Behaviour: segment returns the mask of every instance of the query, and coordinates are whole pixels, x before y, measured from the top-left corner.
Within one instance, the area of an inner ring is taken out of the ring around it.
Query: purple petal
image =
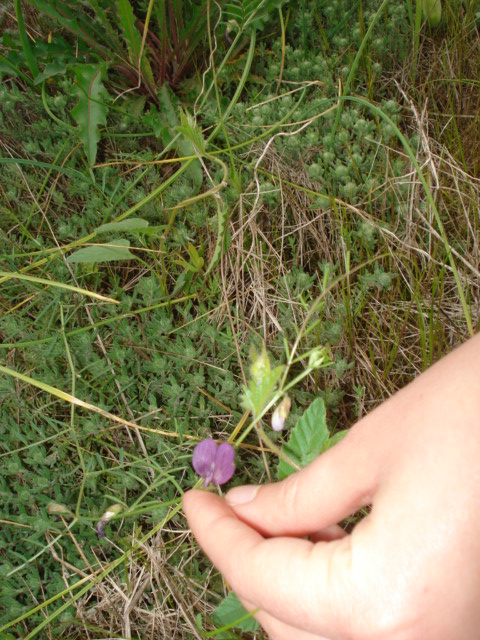
[[[233,447],[229,443],[223,442],[218,448],[216,452],[215,463],[215,467],[212,480],[214,484],[219,485],[228,482],[231,478],[235,470],[235,452]]]
[[[192,459],[192,464],[194,469],[201,477],[205,478],[205,487],[212,479],[215,467],[215,461],[217,450],[217,445],[213,439],[205,439],[197,444],[194,449]]]
[[[97,525],[96,530],[99,537],[105,537],[106,535],[104,531],[105,521],[101,520],[100,520]]]

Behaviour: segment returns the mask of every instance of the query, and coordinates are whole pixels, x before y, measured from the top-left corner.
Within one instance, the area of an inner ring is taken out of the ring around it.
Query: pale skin
[[[205,491],[188,491],[182,502],[190,527],[201,546],[249,611],[259,609],[255,616],[272,640],[478,640],[480,636],[480,334],[458,348],[357,423],[341,442],[305,468],[283,481],[256,487],[236,487],[223,498]],[[347,516],[368,505],[372,511],[347,535],[336,525]]]

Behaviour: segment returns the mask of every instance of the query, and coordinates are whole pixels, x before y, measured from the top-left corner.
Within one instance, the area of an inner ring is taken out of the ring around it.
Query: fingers
[[[323,542],[315,544],[304,539],[282,537],[266,539],[239,519],[223,500],[217,496],[203,491],[189,491],[184,495],[183,506],[193,533],[208,556],[224,576],[239,598],[255,604],[262,612],[259,617],[267,620],[267,625],[275,620],[288,626],[294,622],[296,627],[307,633],[314,633],[321,637],[336,637],[344,632],[347,623],[344,619],[347,611],[350,619],[356,618],[352,614],[359,590],[355,588],[356,580],[352,572],[350,537],[327,543]],[[287,638],[277,628],[278,638]]]
[[[416,456],[416,452],[427,447],[429,442],[438,440],[438,427],[449,420],[454,421],[460,406],[465,415],[467,409],[478,397],[478,375],[480,356],[480,335],[455,351],[376,409],[354,426],[343,440],[304,469],[281,482],[254,488],[238,487],[227,493],[226,500],[240,518],[263,534],[269,536],[282,535],[303,536],[326,528],[340,521],[362,507],[372,503],[380,484],[387,485],[386,479],[393,481],[394,475],[413,465],[412,459],[418,461],[418,474],[423,468],[428,480],[432,473],[427,464],[428,455]],[[458,450],[458,444],[447,439],[449,430],[445,428],[442,432],[448,450]],[[415,474],[410,472],[410,478],[415,482]],[[248,492],[250,501],[244,501]]]
[[[334,540],[338,540],[343,538],[348,534],[338,525],[332,525],[330,526],[315,532],[309,534],[309,539],[313,542],[329,542]]]
[[[305,468],[280,482],[257,487],[236,487],[226,494],[226,501],[240,518],[261,533],[270,536],[286,535],[295,536],[303,536],[326,529],[340,521],[371,502],[378,485],[378,464],[375,457],[375,449],[368,444],[369,432],[363,429],[359,437],[359,428],[354,428],[341,442],[326,452]]]

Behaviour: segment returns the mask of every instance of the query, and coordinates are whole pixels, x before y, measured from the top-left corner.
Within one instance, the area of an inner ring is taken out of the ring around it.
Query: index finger
[[[219,497],[208,492],[191,490],[183,496],[183,507],[192,531],[206,554],[224,576],[239,598],[249,601],[271,616],[287,624],[292,624],[306,631],[329,637],[346,634],[350,627],[349,620],[357,618],[354,604],[357,600],[352,569],[351,536],[330,542],[313,543],[304,539],[287,537],[265,538],[255,530],[237,518],[232,509]]]

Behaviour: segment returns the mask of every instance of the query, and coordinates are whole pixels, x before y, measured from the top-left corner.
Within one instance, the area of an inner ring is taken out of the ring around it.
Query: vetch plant
[[[244,386],[241,401],[242,407],[252,414],[252,421],[234,442],[238,447],[251,430],[255,429],[258,436],[271,452],[277,455],[289,466],[297,469],[301,467],[273,443],[261,424],[263,417],[281,400],[272,415],[271,426],[274,431],[281,431],[284,427],[291,408],[291,399],[285,394],[316,369],[325,368],[331,365],[331,360],[325,347],[316,347],[295,358],[294,354],[298,347],[298,339],[292,351],[285,342],[287,365],[272,366],[267,352],[264,346],[259,353],[252,346],[251,353],[250,380],[248,386]],[[303,360],[304,368],[293,380],[287,382],[287,376],[291,367]],[[236,433],[230,437],[233,439]]]
[[[205,439],[198,443],[194,449],[192,460],[193,469],[205,480],[203,486],[207,487],[211,482],[217,486],[224,484],[230,480],[235,470],[235,452],[233,446],[225,441],[218,446],[213,439]]]
[[[243,387],[243,392],[241,396],[241,404],[243,408],[251,412],[254,419],[252,426],[257,426],[262,417],[283,397],[282,401],[274,413],[275,419],[275,427],[272,423],[273,430],[281,430],[279,420],[285,421],[291,408],[291,400],[285,395],[287,391],[296,385],[314,370],[331,366],[331,360],[325,347],[317,347],[310,350],[299,357],[294,358],[294,352],[290,353],[287,347],[287,356],[288,364],[272,367],[268,354],[264,347],[258,354],[253,347],[251,351],[251,357],[252,363],[250,369],[251,378],[248,385]],[[302,361],[307,361],[304,370],[288,383],[286,379],[291,366]]]

